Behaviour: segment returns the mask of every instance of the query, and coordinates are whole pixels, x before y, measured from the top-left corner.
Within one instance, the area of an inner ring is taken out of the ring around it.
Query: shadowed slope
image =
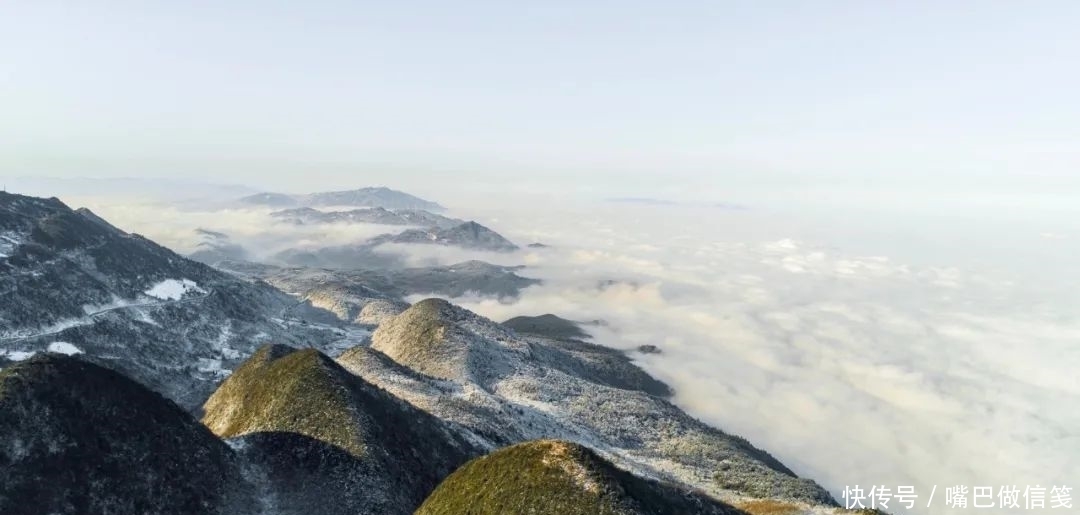
[[[0,371],[0,514],[78,513],[158,513],[162,514],[217,513],[243,513],[250,504],[233,454],[227,446],[175,404],[116,372],[67,356],[41,355]]]

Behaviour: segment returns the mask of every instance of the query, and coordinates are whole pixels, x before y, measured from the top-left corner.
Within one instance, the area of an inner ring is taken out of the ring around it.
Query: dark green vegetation
[[[241,455],[268,477],[278,505],[309,512],[330,513],[410,513],[438,483],[458,465],[481,452],[461,437],[460,431],[349,373],[334,361],[313,349],[298,350],[283,346],[265,346],[234,372],[206,402],[204,423],[223,438],[237,437]]]
[[[665,514],[736,514],[741,512],[705,496],[684,490],[671,485],[636,477],[619,469],[587,448],[566,441],[541,440],[514,445],[467,463],[445,479],[417,511],[417,515],[505,515],[528,514],[591,515]]]
[[[56,513],[147,513],[170,514],[212,513],[233,514],[252,501],[240,482],[240,470],[230,449],[182,409],[170,401],[115,372],[74,358],[55,355],[40,355],[0,371],[0,512],[6,515]]]
[[[341,376],[332,360],[311,349],[299,351],[285,346],[265,346],[258,351],[232,374],[207,401],[204,407],[203,423],[218,435],[225,438],[263,431],[276,431],[298,433],[339,447],[356,456],[365,455],[364,443],[361,439],[359,414],[350,402],[349,392],[345,385],[348,379]]]
[[[591,337],[577,323],[557,316],[553,314],[546,314],[537,316],[518,316],[502,322],[503,325],[518,332],[563,339],[568,338],[586,338]]]

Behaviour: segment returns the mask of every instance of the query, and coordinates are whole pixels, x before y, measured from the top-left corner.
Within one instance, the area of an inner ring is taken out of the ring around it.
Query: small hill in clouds
[[[559,339],[572,338],[590,338],[589,334],[582,329],[578,323],[557,316],[553,314],[546,314],[537,316],[518,316],[502,322],[503,325],[518,332],[535,334]]]
[[[673,485],[640,478],[618,468],[586,447],[565,441],[539,440],[514,445],[469,462],[445,479],[417,511],[417,515],[495,515],[527,513],[570,515],[637,515],[668,514],[737,515],[741,512],[714,499]]]
[[[39,355],[0,371],[0,513],[7,515],[54,513],[94,513],[223,514],[246,513],[253,500],[242,478],[241,469],[229,447],[177,405],[116,372],[69,356]]]
[[[419,198],[403,192],[383,187],[366,187],[353,190],[296,195],[266,192],[244,197],[238,200],[241,204],[276,208],[297,207],[321,207],[344,206],[375,208],[379,207],[392,210],[409,209],[432,211],[443,211],[445,208],[437,203]]]
[[[246,249],[242,246],[233,242],[228,235],[220,232],[199,228],[194,231],[199,242],[196,246],[196,250],[186,256],[190,259],[211,265],[224,261],[244,261],[250,257]]]
[[[452,227],[408,230],[396,235],[387,235],[378,237],[371,240],[371,245],[378,245],[384,243],[398,243],[427,244],[462,247],[466,249],[502,252],[512,252],[520,248],[498,233],[474,221],[469,221]]]
[[[505,252],[516,251],[518,247],[497,233],[475,222],[468,222],[447,228],[410,229],[397,234],[384,234],[355,244],[290,248],[277,253],[272,258],[273,262],[294,266],[318,268],[356,269],[402,269],[405,265],[404,255],[392,249],[379,248],[387,244],[437,245],[478,251]]]

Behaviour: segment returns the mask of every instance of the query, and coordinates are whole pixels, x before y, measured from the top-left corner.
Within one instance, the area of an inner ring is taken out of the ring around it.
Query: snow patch
[[[167,279],[156,284],[144,293],[148,296],[163,300],[179,300],[189,293],[207,293],[204,289],[200,288],[197,283],[188,279]]]
[[[12,361],[22,361],[31,358],[38,353],[35,351],[7,351],[7,353],[3,355],[8,359]]]
[[[48,347],[48,352],[63,354],[70,356],[85,353],[83,351],[71,343],[58,341],[50,344]]]

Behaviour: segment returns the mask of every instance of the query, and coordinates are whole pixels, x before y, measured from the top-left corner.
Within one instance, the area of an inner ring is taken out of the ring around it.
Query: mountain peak
[[[343,371],[329,358],[313,349],[298,350],[284,345],[269,345],[261,348],[233,373],[206,402],[203,422],[215,433],[224,438],[234,437],[256,432],[283,431],[298,433],[335,445],[357,456],[365,454],[364,442],[359,438],[355,417],[340,385]],[[304,397],[305,403],[293,402],[298,397]]]
[[[352,374],[330,358],[313,349],[294,349],[284,345],[264,346],[243,365],[207,401],[204,422],[215,433],[234,442],[245,459],[261,468],[276,490],[290,493],[275,500],[283,513],[382,513],[402,515],[410,514],[445,475],[480,451],[445,423]],[[334,503],[328,503],[325,495],[334,495]]]
[[[442,228],[437,227],[426,230],[417,229],[405,231],[399,234],[375,239],[378,243],[388,242],[401,243],[418,243],[457,246],[471,249],[504,252],[516,251],[519,247],[496,232],[474,221],[468,221],[460,224]]]
[[[465,464],[441,483],[418,510],[416,515],[448,515],[468,512],[475,515],[497,515],[505,513],[557,513],[565,515],[630,515],[662,513],[690,513],[720,515],[736,515],[739,511],[706,496],[686,491],[673,485],[636,477],[620,469],[585,446],[567,441],[538,439],[499,450]]]
[[[398,315],[383,322],[372,336],[372,348],[385,354],[397,362],[424,374],[444,379],[466,381],[471,380],[483,385],[492,378],[506,373],[513,368],[512,362],[518,359],[511,350],[499,342],[509,340],[509,333],[493,323],[442,299],[430,298],[417,303]]]

